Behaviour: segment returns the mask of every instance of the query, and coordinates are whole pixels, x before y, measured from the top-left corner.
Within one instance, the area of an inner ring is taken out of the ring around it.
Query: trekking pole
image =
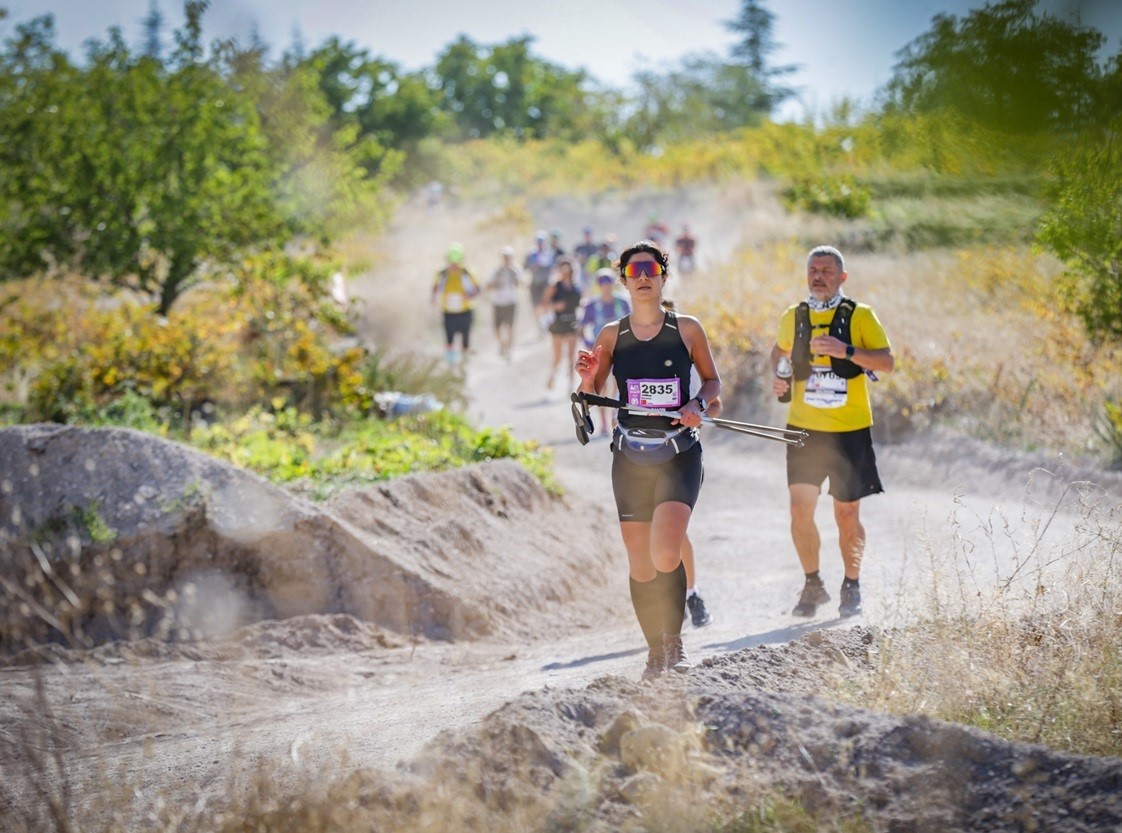
[[[702,422],[720,428],[760,438],[773,440],[801,448],[809,435],[801,429],[789,429],[711,417],[702,414]],[[624,402],[610,398],[578,391],[572,394],[571,399],[574,404],[575,417],[578,403],[586,415],[588,405],[618,408],[635,415],[681,418],[681,412],[632,406]],[[592,424],[589,419],[586,424]]]

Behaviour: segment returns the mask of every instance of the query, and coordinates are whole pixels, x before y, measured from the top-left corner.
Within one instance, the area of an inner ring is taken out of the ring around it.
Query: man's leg
[[[799,600],[792,611],[793,616],[814,617],[817,607],[831,599],[818,574],[820,559],[820,536],[814,520],[814,512],[821,486],[801,483],[789,485],[791,504],[791,529],[792,539],[806,578]]]
[[[834,500],[834,512],[839,531],[839,543],[845,571],[845,578],[841,586],[839,612],[842,618],[847,618],[861,614],[863,610],[859,581],[860,570],[865,544],[865,531],[859,517],[859,501],[843,502]]]
[[[811,574],[819,570],[820,554],[820,535],[814,520],[814,513],[821,486],[797,483],[789,486],[790,497],[791,529],[792,539],[804,573]]]
[[[844,502],[834,499],[834,513],[839,532],[839,541],[846,579],[858,580],[866,541],[864,528],[861,522],[859,512],[859,501]]]
[[[461,326],[461,338],[463,358],[465,361],[470,352],[470,336],[473,325],[474,313],[471,309],[462,313],[463,319]]]
[[[445,334],[445,358],[450,367],[456,365],[455,340],[455,332],[454,319],[450,313],[445,312],[443,315],[443,323]]]

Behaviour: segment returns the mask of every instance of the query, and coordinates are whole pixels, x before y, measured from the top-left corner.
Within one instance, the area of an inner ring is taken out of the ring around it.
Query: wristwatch
[[[847,359],[852,359],[855,353],[856,349],[854,345],[850,344],[846,346],[845,355]]]
[[[706,400],[699,396],[694,398],[698,404],[699,410],[704,413],[706,411],[707,405]]]

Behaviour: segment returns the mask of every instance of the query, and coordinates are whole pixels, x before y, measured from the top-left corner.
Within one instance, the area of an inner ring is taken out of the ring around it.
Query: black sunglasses
[[[571,412],[574,420],[576,432],[576,436],[581,445],[587,445],[590,441],[590,436],[594,430],[593,422],[587,409],[587,405],[573,402],[571,406]]]

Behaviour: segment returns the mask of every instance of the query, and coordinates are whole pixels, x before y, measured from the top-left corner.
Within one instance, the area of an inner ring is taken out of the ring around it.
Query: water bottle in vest
[[[781,356],[777,364],[776,375],[780,378],[788,381],[788,388],[784,393],[778,396],[778,401],[784,403],[791,401],[793,386],[793,366],[789,356]]]

